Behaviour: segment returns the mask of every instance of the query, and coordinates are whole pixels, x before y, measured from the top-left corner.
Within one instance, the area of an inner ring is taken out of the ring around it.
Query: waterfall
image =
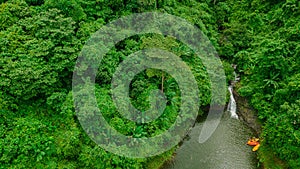
[[[239,81],[239,77],[237,75],[235,71],[234,72],[234,81],[231,81],[233,82],[229,85],[228,89],[230,94],[230,98],[229,103],[227,109],[228,113],[229,111],[231,115],[231,119],[232,118],[238,119],[238,116],[236,112],[236,102],[233,95],[233,87],[236,82]],[[236,65],[233,65],[233,68],[236,69]]]
[[[229,111],[231,115],[231,119],[232,118],[238,119],[238,116],[236,112],[236,102],[233,95],[233,87],[231,84],[228,88],[228,89],[230,93],[230,99],[227,109],[228,113]]]

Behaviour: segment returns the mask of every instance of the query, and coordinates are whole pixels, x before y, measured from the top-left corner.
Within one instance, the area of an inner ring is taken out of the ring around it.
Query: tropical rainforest
[[[300,168],[300,14],[300,0],[243,0],[239,1],[229,0],[59,0],[0,0],[0,168],[140,168],[158,168],[173,156],[177,146],[160,155],[146,158],[128,158],[108,152],[92,141],[82,128],[75,113],[72,92],[72,76],[77,57],[88,39],[98,30],[111,21],[130,14],[153,11],[170,14],[183,18],[197,27],[208,37],[222,61],[228,83],[233,78],[233,69],[230,64],[237,64],[236,71],[242,78],[235,90],[243,97],[247,98],[250,104],[256,111],[263,128],[260,137],[263,141],[258,157],[260,162],[267,168],[287,168],[296,169]],[[164,71],[153,69],[148,69],[136,75],[130,85],[130,96],[132,104],[138,109],[143,111],[149,109],[149,95],[153,89],[160,89],[165,93],[167,104],[164,112],[158,119],[146,124],[133,122],[122,117],[111,100],[110,84],[114,73],[118,66],[128,55],[148,47],[158,47],[169,51],[180,57],[190,68],[198,84],[201,108],[209,105],[211,98],[209,78],[204,65],[192,49],[172,37],[155,34],[145,34],[127,38],[115,45],[102,60],[103,64],[98,70],[95,81],[97,104],[110,125],[123,134],[138,138],[154,136],[167,130],[172,124],[180,107],[180,91],[175,79]],[[198,115],[202,115],[204,110],[200,109]],[[275,157],[268,160],[269,153]],[[274,163],[275,158],[280,164]]]

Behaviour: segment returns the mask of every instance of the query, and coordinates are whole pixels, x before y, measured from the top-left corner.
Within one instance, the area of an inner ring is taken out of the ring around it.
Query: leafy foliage
[[[300,168],[299,132],[300,76],[299,72],[300,36],[299,2],[295,0],[279,1],[242,1],[238,3],[232,0],[212,1],[180,0],[139,0],[135,1],[85,0],[1,0],[0,5],[0,141],[0,166],[4,168],[146,168],[152,165],[158,167],[159,162],[171,157],[174,149],[159,156],[145,159],[128,159],[107,152],[92,142],[82,129],[74,113],[72,97],[70,93],[72,72],[77,55],[88,38],[103,25],[119,17],[139,12],[152,11],[165,12],[182,17],[201,29],[209,38],[223,60],[228,82],[233,79],[233,70],[229,62],[237,63],[242,79],[239,94],[249,98],[254,108],[258,110],[258,115],[264,122],[263,138],[277,156],[288,162],[290,168]],[[149,47],[158,47],[178,55],[191,69],[197,81],[202,107],[210,103],[210,85],[205,67],[191,49],[170,37],[151,34],[131,37],[120,42],[105,57],[96,77],[97,91],[105,94],[97,94],[98,102],[108,122],[123,134],[138,137],[154,136],[166,130],[173,122],[176,117],[180,101],[180,92],[174,78],[161,70],[149,69],[137,75],[132,82],[130,88],[130,97],[134,107],[146,111],[149,107],[149,95],[153,89],[163,90],[167,98],[167,107],[160,118],[146,125],[137,124],[123,118],[116,110],[110,98],[110,83],[117,66],[129,55],[139,50]]]
[[[164,1],[105,1],[87,0],[58,1],[48,0],[43,1],[27,0],[7,0],[0,3],[0,72],[1,76],[0,83],[1,92],[0,101],[1,116],[0,139],[0,167],[9,168],[142,168],[153,166],[159,167],[165,159],[170,158],[174,149],[159,156],[145,159],[131,159],[115,155],[105,151],[90,140],[80,126],[74,112],[72,97],[70,93],[72,72],[77,55],[87,39],[104,24],[120,16],[129,14],[133,12],[140,12],[152,10],[159,10],[163,11],[170,10],[175,14],[181,15],[183,11],[187,13],[182,16],[193,22],[212,38],[211,29],[215,34],[210,8],[204,3],[197,3],[195,10],[188,2]],[[154,136],[169,128],[173,123],[179,110],[180,94],[176,80],[166,73],[156,70],[148,70],[137,75],[131,85],[130,95],[132,102],[138,109],[145,110],[149,109],[149,95],[151,90],[156,89],[164,90],[168,100],[168,104],[164,113],[160,118],[146,125],[142,124],[137,124],[125,119],[116,111],[110,98],[110,84],[112,76],[118,64],[130,54],[144,48],[156,46],[178,54],[191,68],[196,77],[199,86],[202,106],[208,104],[210,100],[209,85],[204,67],[200,61],[189,48],[171,38],[158,35],[142,35],[126,39],[118,44],[107,54],[97,74],[97,90],[107,95],[97,95],[98,102],[108,122],[123,134],[135,137]],[[208,30],[201,20],[202,18],[209,28]],[[200,15],[201,19],[194,19]]]
[[[223,25],[226,25],[225,30],[234,43],[241,43],[237,45],[238,50],[232,59],[237,63],[240,73],[242,73],[242,86],[239,90],[240,94],[249,98],[254,108],[258,110],[258,117],[264,121],[264,128],[262,136],[277,156],[288,162],[290,168],[299,168],[299,140],[298,136],[299,128],[297,121],[299,117],[297,106],[299,103],[299,75],[298,71],[300,63],[298,58],[300,37],[299,34],[299,1],[277,1],[273,6],[271,1],[266,1],[262,3],[258,1],[248,2],[244,1],[240,5],[230,1],[232,8],[235,12],[228,17],[233,19]],[[235,34],[239,31],[232,28],[241,26],[242,35]],[[266,32],[265,30],[271,30]]]

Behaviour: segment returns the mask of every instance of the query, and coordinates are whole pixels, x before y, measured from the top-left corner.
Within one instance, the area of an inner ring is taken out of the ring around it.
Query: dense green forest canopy
[[[237,70],[241,77],[241,82],[238,87],[239,94],[249,99],[263,123],[262,139],[264,147],[270,147],[276,156],[286,162],[289,168],[300,168],[300,43],[300,2],[296,0],[276,1],[267,0],[263,1],[205,0],[82,0],[0,0],[0,168],[157,168],[167,159],[171,157],[176,147],[161,155],[142,159],[130,159],[107,152],[90,140],[81,127],[75,114],[72,96],[72,74],[78,54],[90,36],[104,25],[122,16],[149,11],[157,11],[181,17],[195,25],[209,38],[222,60],[228,82],[232,77],[233,70],[229,63],[237,64]],[[99,67],[96,79],[96,95],[99,106],[110,125],[123,134],[135,137],[149,137],[165,131],[175,120],[180,104],[180,91],[174,78],[163,71],[152,69],[142,72],[135,77],[130,86],[130,97],[134,106],[141,110],[147,110],[150,104],[148,98],[152,89],[162,89],[167,97],[167,106],[162,116],[156,120],[146,125],[132,122],[121,117],[112,103],[110,87],[111,79],[119,63],[129,55],[147,47],[159,47],[180,56],[190,67],[197,81],[201,106],[207,106],[211,100],[210,85],[205,67],[193,51],[184,44],[171,37],[154,34],[146,34],[125,39],[112,48],[103,60],[104,66]]]

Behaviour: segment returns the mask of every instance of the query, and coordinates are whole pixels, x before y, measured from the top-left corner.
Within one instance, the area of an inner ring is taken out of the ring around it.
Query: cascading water
[[[230,99],[227,109],[228,113],[229,111],[231,115],[231,119],[232,118],[238,119],[238,116],[236,112],[236,102],[233,95],[233,87],[231,84],[228,88],[228,89],[230,93]]]
[[[235,71],[233,72],[234,74],[234,81],[231,81],[233,82],[229,85],[228,89],[230,94],[230,98],[229,103],[227,109],[228,113],[229,111],[231,115],[231,119],[232,118],[238,119],[238,116],[236,112],[236,102],[233,95],[233,87],[236,82],[239,81],[239,77],[237,77],[237,75]],[[236,65],[233,65],[233,68],[236,69]]]

